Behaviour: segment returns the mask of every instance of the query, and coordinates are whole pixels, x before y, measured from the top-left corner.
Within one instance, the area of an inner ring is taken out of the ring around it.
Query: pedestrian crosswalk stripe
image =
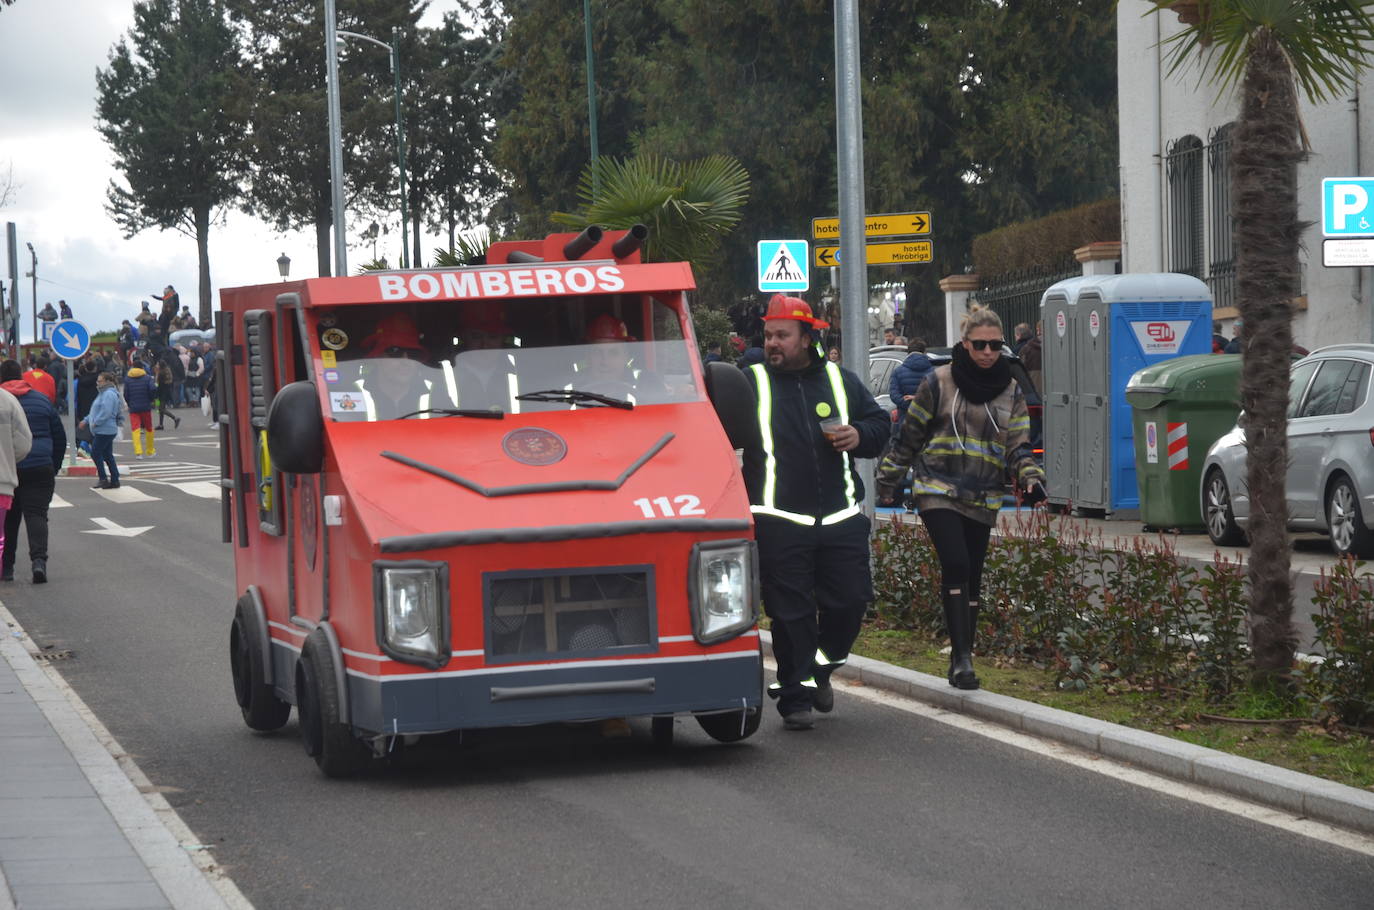
[[[49,507],[51,509],[64,508],[68,508],[72,507],[72,503],[68,502],[60,496],[53,494]]]
[[[218,484],[205,481],[194,481],[194,482],[171,484],[176,488],[191,495],[203,498],[220,498],[222,491]]]
[[[120,503],[160,501],[160,497],[152,496],[133,486],[127,485],[121,478],[121,486],[111,489],[101,489],[93,491],[111,502]]]

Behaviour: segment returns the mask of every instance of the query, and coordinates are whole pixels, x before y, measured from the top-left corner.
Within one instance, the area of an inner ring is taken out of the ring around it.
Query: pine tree
[[[239,200],[243,162],[238,140],[245,124],[233,100],[243,85],[238,47],[216,0],[143,0],[135,5],[135,26],[112,50],[108,67],[97,71],[97,128],[111,147],[124,182],[110,181],[106,209],[128,238],[149,228],[180,230],[196,239],[199,266],[199,312],[202,322],[210,318],[211,294],[208,248],[209,230],[223,208]]]

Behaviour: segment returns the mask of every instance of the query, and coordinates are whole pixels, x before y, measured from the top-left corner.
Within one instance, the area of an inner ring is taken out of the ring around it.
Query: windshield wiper
[[[633,402],[591,392],[572,389],[550,389],[521,394],[516,396],[517,400],[548,402],[587,403],[594,402],[609,406],[628,410],[632,410],[635,406]]]
[[[489,419],[502,419],[506,416],[504,412],[499,410],[475,409],[431,408],[427,408],[402,415],[399,419],[405,419],[425,414],[438,414],[444,416],[456,416]]]

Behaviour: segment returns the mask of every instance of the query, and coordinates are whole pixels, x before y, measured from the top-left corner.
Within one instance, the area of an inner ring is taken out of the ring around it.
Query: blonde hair
[[[992,310],[975,303],[970,305],[961,320],[960,329],[962,339],[967,339],[971,331],[977,328],[986,327],[996,328],[1000,333],[1004,330],[999,316]]]

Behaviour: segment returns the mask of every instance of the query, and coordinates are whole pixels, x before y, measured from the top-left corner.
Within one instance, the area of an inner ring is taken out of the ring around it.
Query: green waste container
[[[1134,445],[1142,522],[1148,527],[1164,529],[1206,529],[1200,506],[1200,473],[1208,450],[1215,441],[1233,428],[1239,413],[1241,355],[1204,354],[1180,357],[1156,363],[1133,374],[1124,393],[1133,411]]]

